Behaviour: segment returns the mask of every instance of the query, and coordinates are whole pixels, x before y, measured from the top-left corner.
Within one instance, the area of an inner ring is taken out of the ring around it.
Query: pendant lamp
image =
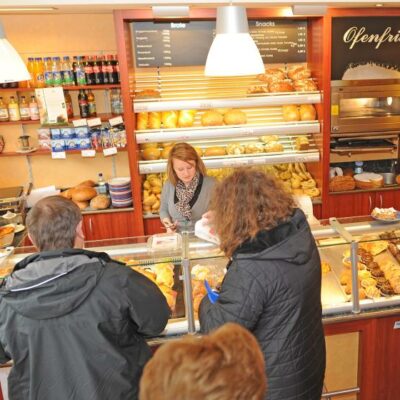
[[[239,6],[223,6],[217,8],[216,30],[216,34],[208,54],[205,69],[205,76],[232,76],[253,75],[265,72],[264,64],[258,49],[249,33],[248,21],[245,7]]]
[[[6,38],[2,24],[0,20],[0,83],[6,83],[13,82],[30,80],[31,77],[26,67],[25,63],[13,47]]]

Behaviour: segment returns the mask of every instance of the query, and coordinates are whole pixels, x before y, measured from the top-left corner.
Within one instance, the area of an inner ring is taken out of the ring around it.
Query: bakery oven
[[[356,136],[360,133],[367,134],[369,136],[382,135],[383,132],[392,131],[400,132],[400,80],[360,80],[356,81],[331,81],[331,137]]]

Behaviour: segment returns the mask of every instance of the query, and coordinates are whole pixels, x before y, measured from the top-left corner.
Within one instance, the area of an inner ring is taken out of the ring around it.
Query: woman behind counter
[[[206,169],[203,162],[193,147],[186,143],[178,143],[174,145],[169,154],[167,169],[168,179],[164,185],[162,191],[160,211],[160,217],[161,221],[166,228],[168,232],[172,232],[181,226],[187,223],[196,223],[208,209],[211,193],[215,183],[215,179],[211,177],[206,176]]]
[[[202,332],[208,332],[228,322],[236,322],[250,330],[258,339],[265,357],[268,386],[267,400],[320,400],[325,368],[325,344],[322,323],[321,294],[321,270],[319,254],[304,213],[296,207],[292,198],[273,177],[254,170],[239,170],[218,184],[213,194],[210,207],[215,228],[220,238],[221,248],[230,259],[219,297],[213,305],[207,296],[201,301],[199,316]]]

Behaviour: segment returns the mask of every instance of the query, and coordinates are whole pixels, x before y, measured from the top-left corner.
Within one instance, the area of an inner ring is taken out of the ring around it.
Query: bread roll
[[[223,125],[224,121],[224,119],[223,115],[215,111],[211,110],[207,111],[202,115],[201,120],[202,126],[218,126]]]
[[[161,97],[159,92],[156,90],[151,89],[147,89],[138,92],[135,94],[135,98],[138,99],[159,98]]]
[[[110,206],[110,199],[107,195],[101,194],[100,194],[91,199],[90,204],[90,206],[91,208],[99,210],[106,209]]]
[[[271,83],[273,82],[282,80],[286,78],[284,71],[280,69],[276,68],[270,68],[265,71],[265,74],[261,74],[257,75],[257,79],[261,81]]]
[[[161,113],[159,112],[150,112],[148,116],[148,126],[147,124],[148,129],[160,129],[161,127]]]
[[[143,150],[147,148],[153,147],[158,148],[159,146],[159,144],[157,143],[143,143],[139,145],[139,147],[142,151]]]
[[[178,127],[192,127],[194,123],[194,119],[197,111],[195,110],[182,110],[179,112],[178,123]]]
[[[60,193],[61,196],[65,198],[70,199],[72,198],[71,189],[68,189]]]
[[[227,113],[227,112],[231,110],[230,108],[217,108],[213,110],[223,115]]]
[[[330,180],[329,185],[329,189],[331,192],[344,191],[353,190],[355,187],[355,180],[350,176],[335,176]]]
[[[301,65],[297,65],[289,68],[288,73],[288,77],[293,80],[297,80],[310,78],[311,76],[311,71],[306,67]]]
[[[305,150],[309,149],[309,141],[307,137],[308,136],[297,136],[295,140],[295,144],[296,150]]]
[[[81,186],[91,187],[95,187],[96,185],[96,183],[92,180],[86,180],[82,182],[77,185],[76,187]]]
[[[261,143],[251,143],[245,146],[245,153],[248,154],[260,153],[264,152],[264,145]]]
[[[71,200],[80,208],[78,209],[82,210],[86,209],[89,205],[89,202],[87,201],[79,201]]]
[[[211,156],[221,156],[226,155],[226,151],[224,147],[219,147],[215,146],[217,147],[211,147],[207,148],[204,152],[204,156],[208,157]]]
[[[367,189],[378,188],[383,186],[383,179],[382,175],[374,173],[364,172],[365,173],[355,174],[353,178],[354,178],[356,187],[360,189]]]
[[[271,152],[280,152],[284,150],[283,146],[281,143],[277,142],[268,142],[270,143],[266,143],[264,147],[264,151],[268,153]]]
[[[154,147],[148,147],[142,151],[142,158],[145,160],[157,160],[160,158],[161,154],[160,150],[158,148]]]
[[[313,80],[309,79],[300,79],[302,80],[298,80],[294,81],[294,86],[295,90],[300,92],[307,91],[314,91],[318,90],[316,83]]]
[[[162,124],[163,128],[168,129],[173,129],[177,128],[178,118],[178,112],[176,111],[165,111],[163,112],[162,113],[162,118],[161,116],[162,122]]]
[[[90,200],[97,195],[97,191],[94,188],[85,186],[78,186],[72,189],[71,190],[71,197],[74,202],[85,202]]]
[[[246,148],[239,143],[232,143],[228,145],[226,149],[227,154],[232,155],[239,155],[244,153]]]
[[[266,93],[268,92],[268,86],[266,85],[252,85],[247,89],[247,93],[249,94],[253,94]]]
[[[313,105],[311,104],[303,104],[301,105],[300,106],[300,117],[301,121],[312,121],[316,119],[316,111]]]
[[[167,159],[172,148],[172,146],[168,147],[165,147],[161,152],[161,158],[163,159]]]
[[[245,124],[247,123],[247,119],[246,115],[243,111],[239,110],[236,110],[232,109],[225,113],[224,118],[224,123],[227,125],[236,125]]]
[[[285,105],[283,106],[282,107],[282,113],[284,121],[288,122],[293,121],[299,121],[300,119],[300,113],[298,108],[297,105]]]
[[[276,135],[268,135],[264,136],[261,136],[260,138],[262,142],[267,143],[271,142],[275,142],[279,140],[279,137]]]
[[[136,115],[136,129],[139,130],[143,130],[147,129],[149,116],[148,112],[141,112]]]
[[[277,81],[269,84],[269,91],[272,92],[290,92],[294,91],[294,88],[292,84],[288,82],[284,81]]]

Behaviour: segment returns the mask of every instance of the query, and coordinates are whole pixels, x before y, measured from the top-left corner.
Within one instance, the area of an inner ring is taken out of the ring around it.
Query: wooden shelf
[[[400,185],[396,184],[392,184],[394,185],[386,185],[378,188],[364,189],[355,189],[346,191],[330,192],[329,191],[329,195],[338,195],[349,194],[362,193],[366,193],[384,191],[389,191],[398,190],[400,189]]]
[[[23,125],[36,124],[40,124],[40,121],[38,120],[21,120],[17,121],[14,121],[0,122],[0,126],[7,125]]]
[[[43,149],[39,149],[32,152],[27,153],[11,152],[6,152],[0,153],[0,157],[5,157],[26,156],[47,156],[51,154],[50,150]],[[66,155],[67,154],[80,154],[82,150],[65,150]],[[117,148],[118,152],[125,152],[127,151],[127,147],[123,147],[125,148]],[[96,149],[96,153],[102,153],[104,149]]]
[[[76,85],[70,86],[60,86],[66,90],[75,90],[77,91],[81,89],[103,90],[106,90],[116,88],[121,88],[121,84],[106,84],[102,85],[86,85],[74,86]],[[40,89],[38,88],[0,88],[0,93],[5,92],[32,92],[36,89]]]

